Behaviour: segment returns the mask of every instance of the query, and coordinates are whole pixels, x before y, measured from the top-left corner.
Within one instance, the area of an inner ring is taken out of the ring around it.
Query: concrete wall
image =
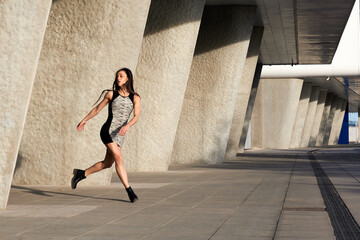
[[[233,117],[228,141],[225,155],[225,159],[233,159],[240,150],[239,145],[241,135],[244,125],[245,117],[248,106],[251,91],[255,74],[261,42],[262,40],[263,28],[255,27],[252,32],[249,48],[248,50],[244,68],[243,69],[243,73],[241,74],[240,85],[237,98],[236,105]]]
[[[329,141],[331,132],[332,131],[335,114],[337,108],[339,108],[339,105],[341,101],[341,99],[336,96],[335,95],[332,101],[330,110],[328,118],[326,120],[326,125],[324,137],[323,144],[321,145],[325,146],[329,145]]]
[[[317,138],[318,136],[322,118],[325,106],[325,104],[327,96],[327,90],[323,89],[321,91],[320,89],[319,98],[317,104],[316,110],[312,126],[311,131],[310,137],[309,141],[308,146],[315,146],[317,141]]]
[[[54,1],[52,5],[38,67],[35,81],[14,178],[14,184],[44,184],[69,185],[73,168],[85,168],[104,158],[106,150],[99,137],[100,128],[107,118],[107,107],[97,116],[86,124],[84,132],[78,133],[75,127],[90,110],[103,89],[108,89],[112,87],[116,71],[122,67],[128,67],[134,70],[137,63],[149,7],[151,0],[112,0],[106,1],[88,0],[86,1]],[[111,169],[90,176],[87,180],[80,183],[89,185],[110,183]]]
[[[261,79],[255,102],[254,110],[252,116],[252,148],[275,149],[285,149],[289,148],[292,132],[296,118],[299,100],[303,84],[303,79]]]
[[[334,145],[338,144],[339,137],[342,125],[346,107],[346,101],[342,99],[338,99],[335,111],[334,119],[332,124],[331,133],[330,131],[329,141],[328,145]]]
[[[0,67],[0,95],[1,99],[0,106],[1,111],[0,116],[0,147],[1,151],[0,156],[0,210],[6,207],[17,156],[26,116],[28,106],[43,39],[51,4],[51,0],[25,1],[8,1],[1,1],[0,6],[0,44],[1,48]]]
[[[195,53],[191,67],[191,71],[186,90],[172,155],[172,162],[177,163],[182,163],[205,162],[214,164],[223,162],[224,157],[237,98],[240,81],[240,77],[244,67],[255,15],[255,7],[245,6],[209,6],[205,8],[197,41]]]
[[[166,171],[168,167],[174,142],[176,132],[192,60],[204,5],[204,1],[183,0],[179,1],[153,0],[151,6],[140,53],[138,65],[136,71],[136,88],[142,98],[142,112],[139,121],[132,130],[132,135],[128,137],[126,145],[124,147],[124,155],[131,159],[127,164],[128,170],[135,171]]]
[[[244,121],[239,143],[239,153],[243,153],[246,147],[251,148],[251,134],[248,129],[251,129],[251,118],[255,102],[257,92],[260,80],[261,72],[262,68],[262,64],[257,64],[257,65],[250,94]]]
[[[313,88],[312,86],[311,94],[309,102],[304,126],[302,134],[300,143],[300,147],[308,147],[311,134],[312,127],[314,123],[315,116],[319,98],[320,91],[320,87],[314,86]]]
[[[333,99],[336,97],[331,93],[327,93],[327,94],[324,107],[320,125],[317,136],[317,138],[315,146],[322,146],[324,142],[324,138],[325,136],[327,123],[331,108],[333,101]]]
[[[305,82],[303,85],[299,100],[298,107],[296,115],[296,118],[292,132],[292,134],[289,148],[299,148],[304,127],[307,114],[308,107],[311,94],[312,87],[312,83]]]

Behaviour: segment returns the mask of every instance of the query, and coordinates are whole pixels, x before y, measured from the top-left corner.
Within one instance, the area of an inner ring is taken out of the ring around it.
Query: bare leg
[[[127,174],[126,170],[123,164],[123,157],[121,151],[121,149],[116,143],[112,142],[113,143],[106,144],[106,145],[111,152],[113,156],[113,158],[115,162],[116,171],[125,188],[128,188],[129,186]]]
[[[98,162],[94,164],[94,165],[89,168],[85,170],[85,177],[89,176],[90,174],[95,173],[104,169],[107,168],[111,167],[114,162],[114,159],[109,148],[107,148],[106,155],[103,161]]]

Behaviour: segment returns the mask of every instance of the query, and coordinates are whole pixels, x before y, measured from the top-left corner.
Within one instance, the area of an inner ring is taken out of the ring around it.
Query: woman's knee
[[[115,158],[115,163],[118,165],[122,166],[123,164],[123,158],[121,154],[117,154],[113,157]]]

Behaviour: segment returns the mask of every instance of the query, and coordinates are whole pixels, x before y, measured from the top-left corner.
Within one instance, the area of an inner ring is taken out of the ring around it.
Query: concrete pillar
[[[138,64],[136,71],[136,88],[142,98],[142,110],[139,122],[131,129],[132,133],[127,139],[128,143],[124,147],[124,154],[130,158],[127,167],[130,171],[166,171],[169,164],[181,108],[188,79],[204,6],[204,1],[183,0],[177,1],[157,0],[153,0],[151,4]]]
[[[257,63],[262,37],[263,32],[263,28],[255,27],[252,32],[250,43],[244,67],[241,76],[239,89],[234,113],[228,141],[225,155],[225,159],[234,159],[239,151],[239,143],[244,124],[245,117],[248,105],[250,95],[255,74]]]
[[[242,153],[247,145],[246,143],[251,146],[251,133],[249,133],[249,129],[251,128],[251,118],[254,107],[256,96],[258,90],[260,79],[262,68],[262,64],[257,64],[256,68],[253,82],[249,99],[247,106],[247,108],[243,126],[242,131],[240,136],[239,147],[239,152]]]
[[[337,145],[338,143],[340,133],[342,125],[346,107],[347,102],[346,101],[342,99],[338,99],[338,101],[336,107],[334,118],[332,125],[332,126],[329,139],[329,145]]]
[[[311,96],[312,84],[307,82],[303,84],[302,90],[300,96],[298,107],[296,115],[296,118],[292,132],[292,134],[290,144],[290,148],[299,148],[300,146],[301,138],[305,123],[310,97]]]
[[[348,104],[346,104],[345,107],[345,111],[341,128],[339,136],[338,144],[349,144],[350,140],[350,138],[349,133],[350,135],[349,128],[349,109],[353,109],[355,107]]]
[[[88,1],[54,1],[52,5],[47,28],[36,74],[36,78],[25,127],[14,178],[14,182],[18,184],[30,184],[69,185],[72,177],[72,169],[89,167],[96,162],[104,159],[106,149],[99,137],[100,128],[107,118],[107,107],[98,115],[87,123],[84,132],[78,133],[75,127],[91,109],[103,89],[111,89],[116,71],[122,67],[128,67],[134,70],[137,62],[150,3],[148,0],[119,0],[100,1],[90,0]],[[111,169],[90,176],[80,185],[110,184]]]
[[[254,21],[256,8],[252,6],[207,6],[204,11],[189,78],[175,140],[172,158],[173,163],[182,163],[205,162],[215,164],[223,162],[224,157],[237,98],[241,74],[244,68],[248,48]]]
[[[300,147],[308,147],[311,134],[312,127],[314,123],[315,116],[319,98],[320,91],[320,87],[314,86],[316,87],[312,87],[311,95],[310,98],[307,111],[305,122],[301,138]]]
[[[346,100],[343,100],[343,104],[341,108],[340,114],[338,122],[338,127],[334,142],[334,144],[338,144],[339,143],[340,135],[342,127],[344,120],[344,116],[345,116],[348,103]]]
[[[289,148],[292,132],[294,126],[300,95],[302,89],[303,81],[302,79],[261,79],[252,116],[252,148],[275,149],[285,149]]]
[[[51,4],[51,0],[25,1],[8,1],[1,1],[0,6],[0,47],[0,94],[1,98],[0,107],[1,111],[0,116],[0,178],[0,209],[6,208],[18,152],[26,116],[41,48]]]
[[[324,107],[320,125],[318,132],[315,146],[322,146],[324,142],[325,133],[327,124],[327,122],[330,112],[331,107],[333,102],[334,96],[332,93],[327,93],[327,94]]]
[[[329,145],[330,136],[333,126],[334,119],[335,115],[336,109],[339,109],[339,105],[341,101],[341,99],[335,96],[334,97],[331,106],[328,118],[327,118],[325,131],[323,143],[323,146],[325,146]]]
[[[329,134],[328,145],[334,145],[334,143],[337,131],[338,120],[341,110],[343,104],[343,100],[339,98],[337,98],[335,102],[335,107],[333,120],[331,126],[330,132]]]
[[[322,116],[324,111],[325,103],[327,96],[327,90],[323,89],[319,91],[319,98],[317,103],[316,110],[312,126],[309,140],[308,145],[309,146],[315,146],[316,144],[317,138],[321,124]]]

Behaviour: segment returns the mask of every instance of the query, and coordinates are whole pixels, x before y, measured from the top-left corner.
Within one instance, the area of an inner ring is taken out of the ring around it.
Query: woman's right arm
[[[77,125],[77,130],[80,131],[84,130],[84,125],[85,127],[86,122],[98,114],[111,100],[113,95],[113,91],[110,91],[106,93],[103,100],[95,107],[91,110],[89,114]]]

